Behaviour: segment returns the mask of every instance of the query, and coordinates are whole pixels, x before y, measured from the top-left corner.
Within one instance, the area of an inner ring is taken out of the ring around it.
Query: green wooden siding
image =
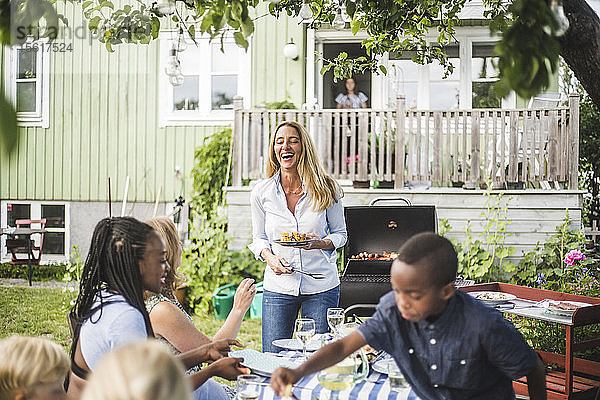
[[[156,200],[158,190],[162,186],[161,201],[172,201],[185,190],[189,191],[191,184],[189,177],[185,181],[175,179],[175,166],[180,166],[186,178],[193,165],[193,149],[202,142],[203,138],[221,128],[212,126],[185,126],[159,128],[159,43],[154,41],[151,45],[115,45],[115,52],[111,54],[96,39],[64,39],[65,43],[72,42],[73,53],[51,53],[50,66],[50,120],[48,129],[21,127],[17,149],[9,156],[0,148],[0,198],[27,200],[108,201],[107,177],[111,177],[113,202],[122,199],[127,175],[131,176],[127,201],[151,202]],[[64,12],[73,27],[81,26],[81,6],[67,4]],[[60,10],[64,10],[64,3],[57,3]],[[5,60],[2,48],[0,61]]]
[[[268,12],[266,3],[260,3],[255,15],[261,16],[256,21],[256,30],[251,43],[252,50],[251,73],[252,84],[251,88],[252,96],[251,103],[245,102],[245,106],[255,107],[264,102],[273,102],[288,99],[299,107],[305,102],[305,33],[305,28],[303,24],[298,24],[297,19],[284,16],[277,19],[269,15],[263,16]],[[300,56],[297,61],[286,59],[283,54],[283,48],[292,38],[298,47]]]

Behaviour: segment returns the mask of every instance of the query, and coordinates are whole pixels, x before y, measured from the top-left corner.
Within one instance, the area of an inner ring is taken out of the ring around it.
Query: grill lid
[[[417,206],[351,206],[344,209],[348,238],[347,242],[344,248],[344,263],[347,273],[356,273],[351,270],[351,265],[360,265],[359,269],[365,273],[369,265],[381,267],[382,263],[377,260],[349,260],[350,256],[365,252],[395,252],[412,236],[418,233],[426,231],[436,232],[437,228],[435,206],[415,205]],[[386,261],[383,265],[390,266],[392,261]]]

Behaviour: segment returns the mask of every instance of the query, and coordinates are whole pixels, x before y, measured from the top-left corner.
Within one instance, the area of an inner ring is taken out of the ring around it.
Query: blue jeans
[[[326,308],[337,307],[339,303],[339,286],[324,292],[308,295],[304,295],[296,296],[278,293],[265,290],[263,293],[262,314],[262,346],[263,352],[277,352],[282,349],[272,345],[272,340],[292,338],[294,330],[294,325],[300,309],[302,317],[315,319],[316,333],[324,333],[329,331],[326,314]]]

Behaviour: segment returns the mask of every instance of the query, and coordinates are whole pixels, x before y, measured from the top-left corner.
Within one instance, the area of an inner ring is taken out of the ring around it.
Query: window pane
[[[397,91],[393,89],[389,91],[390,95],[389,102],[390,105],[396,105],[396,93],[401,94],[405,96],[405,102],[406,108],[416,108],[417,102],[417,82],[411,83],[400,83]]]
[[[173,111],[182,110],[197,110],[199,102],[199,75],[184,75],[184,82],[182,85],[173,87]]]
[[[17,82],[17,112],[36,112],[36,82]]]
[[[498,74],[497,70],[494,66],[494,62],[496,62],[498,58],[488,57],[482,57],[480,58],[472,58],[472,80],[487,79],[492,79],[497,78]]]
[[[211,71],[213,72],[226,73],[237,72],[238,68],[238,56],[239,50],[236,44],[230,43],[225,43],[223,47],[224,53],[220,50],[220,43],[213,43],[211,46],[212,55],[211,62]]]
[[[31,219],[31,210],[30,212],[31,206],[28,204],[7,204],[7,222],[8,226],[12,227],[16,227],[16,219]],[[26,226],[29,227],[29,225]]]
[[[46,232],[44,235],[44,240],[42,248],[42,254],[57,254],[62,255],[65,251],[65,232]]]
[[[233,98],[237,93],[237,75],[218,75],[216,76],[212,76],[211,81],[211,102],[213,110],[231,108],[233,102]]]
[[[389,69],[388,74],[390,74],[390,78],[396,78],[400,81],[418,81],[418,72],[419,64],[415,63],[410,60],[398,60],[390,62],[391,65]]]
[[[472,87],[472,104],[473,108],[501,108],[501,99],[495,92],[493,86],[495,82],[473,82]]]
[[[17,49],[18,56],[17,63],[17,78],[23,79],[24,78],[36,78],[36,69],[37,49]]]
[[[435,61],[430,64],[430,80],[440,80],[444,79],[448,80],[458,80],[460,75],[460,58],[449,58],[450,63],[453,65],[453,72],[444,78],[444,70],[438,61]]]
[[[41,218],[46,218],[46,228],[65,228],[65,205],[41,205]]]
[[[435,110],[444,109],[457,109],[459,102],[459,83],[451,81],[444,81],[440,82],[432,82],[430,85],[430,108]]]

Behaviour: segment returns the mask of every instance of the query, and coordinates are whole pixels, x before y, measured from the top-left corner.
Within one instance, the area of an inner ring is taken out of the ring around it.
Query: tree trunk
[[[600,107],[600,81],[599,77],[600,67],[600,20],[598,16],[585,0],[563,0],[563,7],[570,24],[569,28],[564,36],[560,40],[562,56],[595,104]]]

